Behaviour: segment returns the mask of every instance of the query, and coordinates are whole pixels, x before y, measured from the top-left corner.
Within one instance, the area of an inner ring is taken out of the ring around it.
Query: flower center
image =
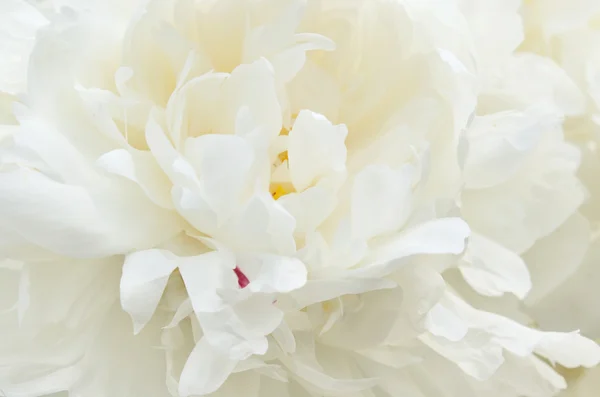
[[[276,200],[285,195],[294,192],[295,190],[292,184],[288,182],[272,182],[269,189],[273,198]],[[288,152],[287,150],[277,155],[277,163],[281,165],[285,162],[289,161],[288,156]],[[282,130],[282,135],[286,135],[288,130]]]

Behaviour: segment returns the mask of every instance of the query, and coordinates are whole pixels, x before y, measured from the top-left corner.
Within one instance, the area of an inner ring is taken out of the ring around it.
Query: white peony
[[[564,140],[563,119],[582,111],[586,101],[571,77],[545,56],[514,52],[524,37],[519,1],[493,0],[55,0],[42,2],[7,0],[0,3],[0,138],[0,388],[6,396],[35,397],[66,390],[73,397],[187,396],[436,396],[548,397],[567,387],[561,368],[594,367],[600,360],[600,347],[571,328],[549,333],[527,327],[518,300],[540,301],[572,274],[589,243],[589,222],[578,212],[586,194],[577,176],[581,151]],[[581,255],[558,249],[564,245]]]

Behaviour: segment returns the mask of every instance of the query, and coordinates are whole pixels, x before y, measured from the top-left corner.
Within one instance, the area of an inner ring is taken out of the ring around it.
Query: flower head
[[[600,361],[600,347],[576,332],[545,332],[527,327],[523,313],[507,304],[547,288],[531,278],[526,263],[545,242],[576,218],[585,193],[577,177],[579,150],[564,141],[562,119],[581,106],[578,88],[545,57],[513,53],[524,36],[516,2],[485,1],[480,9],[472,1],[296,0],[57,0],[38,5],[12,0],[6,3],[8,43],[26,42],[31,48],[19,58],[18,76],[4,75],[0,87],[9,104],[0,154],[0,244],[3,311],[0,318],[0,385],[7,395],[38,396],[67,389],[72,396],[307,396],[432,395],[549,396],[565,387],[564,379],[548,364],[591,367]],[[501,6],[503,35],[481,21]],[[538,68],[548,74],[522,84],[522,70],[536,77]],[[14,47],[5,46],[11,56],[3,67],[15,67]],[[486,37],[502,51],[491,52]],[[501,310],[486,300],[495,296]]]

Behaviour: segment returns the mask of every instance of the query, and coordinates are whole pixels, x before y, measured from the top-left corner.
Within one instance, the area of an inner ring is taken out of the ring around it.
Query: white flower
[[[587,224],[577,216],[585,194],[576,175],[580,152],[563,140],[562,117],[579,112],[584,100],[568,76],[545,57],[513,53],[523,36],[517,2],[485,1],[480,8],[470,1],[298,0],[56,0],[37,5],[15,0],[0,5],[8,21],[1,70],[17,66],[18,75],[3,74],[0,88],[7,101],[0,160],[0,389],[8,396],[39,396],[67,390],[71,396],[327,396],[470,395],[547,397],[567,386],[551,365],[594,367],[600,360],[600,347],[569,328],[563,333],[529,329],[517,310],[506,310],[509,299],[541,299],[563,281],[572,265],[567,254],[557,266],[562,273],[539,281],[529,270],[547,261],[545,246],[573,241],[587,247]],[[480,22],[499,9],[504,22],[486,27]],[[563,230],[572,224],[576,233],[567,239]],[[20,40],[32,48],[16,54]],[[498,311],[484,296],[498,297]],[[524,70],[533,79],[520,81]]]

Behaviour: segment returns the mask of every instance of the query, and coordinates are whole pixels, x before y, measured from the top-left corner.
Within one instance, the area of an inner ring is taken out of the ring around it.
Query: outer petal
[[[0,173],[0,216],[3,220],[4,226],[11,229],[32,243],[52,251],[77,257],[97,257],[123,253],[134,248],[150,247],[176,233],[176,226],[167,219],[156,214],[156,206],[152,217],[148,212],[152,212],[148,205],[140,205],[144,200],[119,186],[94,195],[82,187],[60,183],[32,170],[21,169],[12,171]],[[137,202],[137,208],[126,208],[133,202]]]
[[[150,396],[165,396],[163,352],[150,347],[161,343],[157,334],[160,330],[158,324],[153,324],[135,337],[131,331],[131,321],[118,305],[118,283],[121,264],[117,258],[105,258],[101,260],[70,260],[65,257],[40,263],[30,263],[24,266],[28,276],[26,295],[29,303],[19,326],[15,312],[0,314],[0,372],[3,393],[34,397],[69,388],[71,396],[87,396],[104,395],[123,396],[131,393]],[[137,360],[143,360],[144,366],[139,366]]]
[[[166,369],[164,351],[154,348],[161,344],[160,333],[161,320],[151,324],[135,336],[131,333],[130,320],[116,304],[99,329],[98,335],[89,345],[81,364],[78,381],[70,390],[69,396],[98,396],[109,395],[114,396],[141,395],[151,397],[165,397],[168,393],[165,378]],[[89,376],[81,376],[82,373]]]

